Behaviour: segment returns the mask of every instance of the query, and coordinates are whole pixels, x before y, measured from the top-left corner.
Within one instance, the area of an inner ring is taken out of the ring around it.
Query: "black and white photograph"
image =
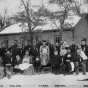
[[[88,88],[88,0],[0,0],[0,88]]]

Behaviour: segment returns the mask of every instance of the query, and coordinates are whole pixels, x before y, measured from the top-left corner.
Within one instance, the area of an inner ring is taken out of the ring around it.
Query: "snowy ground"
[[[79,75],[72,74],[74,75],[67,75],[65,76],[61,74],[62,75],[56,75],[49,73],[46,74],[34,75],[30,76],[32,75],[29,76],[25,75],[15,75],[10,79],[9,79],[6,77],[0,80],[0,88],[4,88],[2,87],[7,88],[84,88],[83,86],[84,84],[84,86],[88,84],[88,81],[77,81],[83,79],[87,79],[88,77],[88,73],[85,75],[84,76],[81,72]],[[87,88],[88,88],[88,86],[86,87]]]

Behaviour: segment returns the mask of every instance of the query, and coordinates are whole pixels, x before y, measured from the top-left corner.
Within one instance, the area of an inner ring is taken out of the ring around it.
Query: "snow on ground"
[[[48,87],[49,88],[54,88],[56,84],[57,85],[66,85],[67,88],[72,87],[70,88],[74,88],[74,87],[71,86],[74,85],[78,85],[80,86],[75,88],[79,88],[83,88],[83,84],[87,84],[88,82],[86,81],[76,81],[78,80],[87,79],[88,77],[88,73],[85,75],[84,76],[81,72],[79,75],[72,74],[74,75],[65,75],[65,76],[61,74],[62,75],[56,75],[50,73],[46,74],[42,74],[38,75],[39,74],[33,75],[15,75],[11,77],[13,78],[9,79],[6,77],[5,77],[2,79],[0,81],[0,88],[3,88],[1,86],[4,86],[4,88],[12,88],[10,87],[15,88],[47,88],[47,87],[43,87],[40,85],[48,85]],[[58,87],[61,88],[65,88],[63,87]]]

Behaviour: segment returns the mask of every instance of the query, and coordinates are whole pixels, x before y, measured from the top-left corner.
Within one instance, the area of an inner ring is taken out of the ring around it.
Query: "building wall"
[[[36,43],[36,37],[41,36],[43,40],[48,40],[46,39],[50,38],[50,42],[53,44],[55,44],[55,36],[59,36],[60,33],[58,32],[47,32],[43,33],[39,33],[34,35],[34,40]],[[4,39],[7,38],[8,38],[8,47],[9,47],[14,44],[14,40],[18,40],[19,43],[22,43],[20,42],[21,40],[22,35],[20,34],[14,34],[12,35],[0,35],[0,43],[4,42]],[[62,39],[63,41],[67,41],[69,45],[70,45],[70,44],[72,40],[72,31],[64,31],[62,35],[63,36]],[[26,39],[29,39],[29,35],[26,35]],[[0,46],[1,48],[1,44]]]
[[[73,39],[73,32],[71,31],[64,31],[62,35],[62,40],[67,42],[69,46],[70,44],[71,46],[71,42]]]
[[[75,28],[74,35],[75,40],[76,44],[80,44],[82,39],[85,38],[87,39],[87,44],[88,42],[88,24],[86,18],[86,17],[81,20],[79,22],[76,26]]]
[[[18,40],[19,44],[20,43],[20,39],[21,35],[7,35],[1,36],[0,34],[0,44],[5,41],[3,40],[6,38],[8,38],[8,47],[9,47],[14,44],[14,40]],[[1,44],[0,46],[1,48]]]

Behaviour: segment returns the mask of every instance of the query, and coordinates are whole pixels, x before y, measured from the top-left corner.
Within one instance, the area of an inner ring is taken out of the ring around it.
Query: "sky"
[[[21,3],[21,0],[0,0],[0,7],[1,5],[0,9],[0,13],[1,13],[5,12],[2,10],[7,9],[8,10],[8,14],[11,15],[16,13],[16,11],[17,13]],[[42,5],[42,1],[43,3],[49,10],[54,11],[58,10],[58,8],[56,4],[50,5],[49,5],[46,3],[50,0],[31,0],[32,5]],[[87,12],[88,10],[86,7],[88,6],[86,4],[84,8],[84,6],[81,8]],[[23,0],[26,1],[28,0]],[[75,0],[77,1],[79,0]],[[81,0],[81,1],[82,1],[83,0]]]
[[[4,9],[7,9],[7,15],[10,15],[11,16],[15,14],[19,11],[20,3],[21,5],[21,0],[0,0],[0,7],[1,5],[0,10],[0,14],[3,14],[4,13]],[[53,11],[57,11],[58,9],[56,4],[50,5],[49,5],[46,3],[50,0],[31,0],[31,4],[34,5],[42,5],[42,1],[43,3],[49,10]],[[78,16],[74,16],[74,18],[70,17],[71,19],[66,20],[68,21],[73,25],[75,25],[78,21],[80,18]],[[87,8],[84,8],[84,6],[83,7],[82,6],[83,10],[88,11],[87,6],[85,6]],[[28,0],[23,0],[26,1]],[[81,0],[81,1],[82,1],[83,0]]]

